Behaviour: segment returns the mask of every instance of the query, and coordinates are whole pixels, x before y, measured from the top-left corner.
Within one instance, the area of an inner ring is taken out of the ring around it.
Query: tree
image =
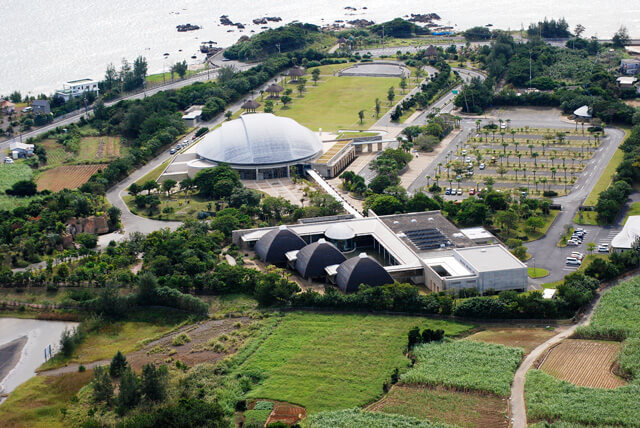
[[[574,32],[577,38],[580,38],[581,34],[587,29],[581,24],[577,24],[574,30]]]
[[[111,377],[116,378],[120,377],[128,366],[128,363],[125,356],[118,350],[112,359],[109,368],[109,373]]]
[[[225,113],[225,117],[227,121],[231,120],[232,116],[233,116],[233,112],[231,110],[227,110]]]
[[[137,298],[139,302],[147,302],[154,297],[158,285],[156,276],[152,272],[148,271],[144,271],[143,273],[139,274],[138,278],[137,293]]]
[[[587,245],[586,246],[587,250],[591,255],[596,248],[596,244],[593,242],[589,242],[585,244]]]
[[[9,95],[9,98],[12,103],[20,103],[22,100],[22,96],[20,92],[16,90]]]
[[[545,222],[542,218],[535,216],[533,216],[528,218],[525,222],[525,224],[531,231],[535,233],[539,229],[543,227],[544,227]]]
[[[403,95],[404,94],[407,87],[407,82],[405,77],[402,77],[400,81],[399,85],[402,90]]]
[[[176,186],[177,183],[176,180],[170,179],[166,179],[162,184],[162,190],[167,193],[167,197],[169,197],[172,189]]]
[[[146,194],[150,195],[152,190],[158,189],[159,185],[158,184],[155,180],[149,180],[142,184],[142,189],[147,191],[148,193]]]
[[[285,108],[289,102],[290,103],[292,100],[292,98],[291,97],[287,95],[282,95],[284,96],[281,96],[280,100],[282,103]]]
[[[166,399],[168,382],[168,372],[167,367],[163,365],[157,368],[152,362],[151,364],[146,364],[142,367],[141,386],[141,392],[145,399],[154,402],[160,402]]]
[[[298,84],[296,88],[297,88],[299,95],[299,97],[303,97],[302,96],[305,91],[305,84],[302,82]]]
[[[113,399],[114,388],[111,380],[104,366],[98,366],[94,368],[94,372],[91,384],[93,389],[92,398],[94,402],[106,402],[107,404]]]
[[[219,199],[223,197],[228,197],[235,188],[242,186],[238,173],[227,164],[222,164],[213,168],[209,168],[199,171],[194,178],[194,182],[200,193],[203,197]],[[225,181],[224,184],[220,182]]]
[[[265,103],[264,112],[267,113],[273,113],[274,109],[274,105],[272,100],[267,100]]]
[[[5,191],[6,194],[19,197],[30,196],[37,194],[37,187],[36,183],[32,180],[21,180],[14,183],[10,188]]]
[[[174,64],[171,68],[171,71],[172,77],[174,73],[179,75],[181,77],[179,78],[184,78],[187,72],[188,68],[188,66],[186,60],[181,61],[183,62],[178,62]]]
[[[500,224],[505,231],[506,235],[509,235],[511,230],[516,227],[518,221],[518,217],[516,213],[510,210],[503,210],[505,211],[500,211],[495,214],[495,221]]]
[[[128,191],[131,195],[135,197],[137,195],[143,190],[138,184],[134,182],[129,186]]]
[[[623,48],[630,43],[630,39],[628,31],[625,26],[621,26],[617,32],[616,32],[612,38],[612,42],[614,47],[619,48]]]
[[[358,115],[360,122],[360,123],[362,126],[363,122],[365,114],[364,110],[360,110],[358,113]]]
[[[136,406],[140,400],[140,381],[137,375],[128,367],[123,372],[120,379],[118,399],[117,397],[119,409],[122,414]]]
[[[389,102],[389,105],[392,105],[392,103],[395,98],[395,92],[394,87],[391,87],[388,89],[387,98]]]
[[[381,110],[381,103],[378,97],[377,99],[376,97],[375,102],[375,110],[376,118],[378,118],[380,114]]]
[[[314,85],[316,85],[320,78],[320,69],[316,68],[314,68],[311,73],[313,82],[314,82]]]

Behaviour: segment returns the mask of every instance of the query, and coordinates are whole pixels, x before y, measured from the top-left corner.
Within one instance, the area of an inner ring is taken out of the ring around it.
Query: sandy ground
[[[0,346],[0,382],[4,379],[20,360],[21,353],[28,340],[26,336],[19,338]],[[2,387],[0,384],[0,395],[2,392]]]

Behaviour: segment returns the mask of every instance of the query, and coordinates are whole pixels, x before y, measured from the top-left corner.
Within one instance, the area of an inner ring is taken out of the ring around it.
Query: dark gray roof
[[[324,268],[331,265],[339,264],[345,261],[346,257],[332,244],[322,239],[304,247],[297,253],[296,270],[305,278],[316,278],[325,275]]]
[[[386,271],[382,265],[364,253],[358,256],[347,260],[339,265],[337,269],[336,282],[339,288],[346,293],[358,291],[360,285],[363,284],[371,286],[379,286],[395,282],[390,274]]]
[[[258,240],[255,245],[255,251],[263,262],[277,265],[286,263],[285,254],[290,251],[299,250],[307,244],[299,235],[283,226],[279,228],[269,231]]]

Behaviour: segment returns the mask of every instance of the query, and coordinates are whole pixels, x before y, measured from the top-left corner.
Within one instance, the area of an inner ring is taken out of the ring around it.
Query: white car
[[[463,194],[462,189],[458,188],[457,191],[457,195],[459,196]]]
[[[7,164],[13,164],[14,162],[14,160],[13,159],[9,157],[5,157],[4,159],[4,163]]]
[[[585,257],[584,256],[582,253],[578,252],[572,252],[570,256],[578,259],[581,260]]]
[[[578,241],[574,240],[568,240],[567,242],[567,246],[578,246],[581,244]]]
[[[507,126],[506,123],[502,122],[500,125],[500,129],[506,129]]]
[[[577,259],[573,257],[567,257],[566,260],[566,265],[575,266],[580,266],[581,264],[580,260]]]
[[[461,153],[462,156],[466,156],[467,154],[467,150],[462,150]]]
[[[486,164],[482,163],[479,165],[479,169],[482,170],[484,170],[486,166],[484,165]]]
[[[607,253],[609,252],[609,245],[607,244],[600,244],[598,247],[598,252]]]

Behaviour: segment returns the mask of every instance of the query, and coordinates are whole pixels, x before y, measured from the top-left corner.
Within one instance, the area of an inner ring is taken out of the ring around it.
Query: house
[[[543,289],[543,296],[542,294],[543,299],[545,299],[550,300],[555,298],[557,293],[557,289],[556,289],[547,288]]]
[[[425,50],[425,56],[430,59],[437,59],[437,58],[439,54],[438,50],[435,46],[431,45]]]
[[[18,142],[11,143],[9,148],[13,159],[24,158],[29,156],[33,156],[34,152],[34,144],[29,144]]]
[[[195,127],[199,122],[201,118],[203,106],[201,105],[194,105],[185,110],[184,114],[182,117],[187,127]]]
[[[634,85],[637,81],[636,77],[630,76],[621,76],[616,79],[618,86],[622,89],[633,89]]]
[[[35,114],[49,114],[51,113],[50,104],[48,100],[34,100],[31,105],[32,109]]]
[[[13,114],[15,111],[15,104],[7,100],[1,100],[0,103],[0,108],[4,114]]]
[[[622,59],[620,65],[620,72],[627,75],[634,75],[640,72],[640,60],[636,59]]]
[[[83,95],[88,92],[94,92],[97,96],[99,92],[98,82],[97,82],[92,79],[86,78],[82,79],[70,81],[63,84],[63,89],[56,92],[56,96],[61,96],[65,101],[69,101],[72,98],[84,96]]]

